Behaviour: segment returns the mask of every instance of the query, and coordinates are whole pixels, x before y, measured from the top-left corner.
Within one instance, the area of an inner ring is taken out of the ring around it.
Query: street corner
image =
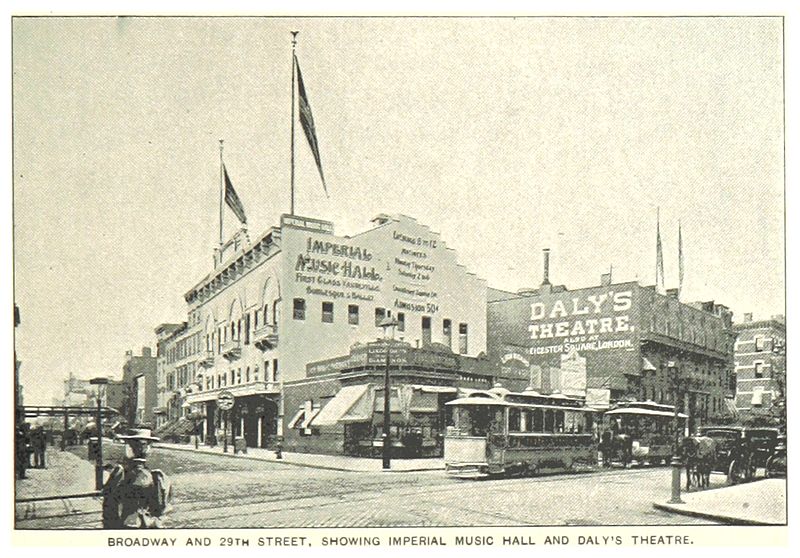
[[[659,510],[687,516],[714,520],[729,524],[748,525],[783,525],[787,524],[786,513],[786,479],[764,479],[758,481],[704,491],[681,494],[682,503],[654,502],[653,507]]]

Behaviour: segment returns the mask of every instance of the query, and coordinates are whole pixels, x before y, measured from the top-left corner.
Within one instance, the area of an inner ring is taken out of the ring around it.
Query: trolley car
[[[595,465],[597,456],[593,433],[593,411],[585,406],[584,401],[560,395],[545,396],[532,391],[517,393],[501,388],[485,391],[478,391],[447,403],[451,424],[447,427],[444,443],[444,457],[447,473],[458,478],[479,478],[504,474],[529,474],[543,471],[567,470],[578,464]]]
[[[606,412],[603,419],[603,438],[611,441],[611,458],[626,464],[632,460],[640,464],[649,464],[668,463],[672,456],[675,437],[674,407],[670,405],[658,404],[652,401],[642,402],[621,402],[613,409]],[[680,438],[685,434],[687,415],[678,412]]]

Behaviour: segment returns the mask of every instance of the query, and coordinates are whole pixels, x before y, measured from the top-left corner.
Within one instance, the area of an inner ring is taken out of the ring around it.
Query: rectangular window
[[[468,326],[464,323],[459,323],[459,354],[466,354],[468,351]]]
[[[359,309],[358,305],[348,305],[348,323],[351,325],[357,325],[359,322]]]
[[[236,378],[236,382],[237,384],[241,384],[242,382],[242,372],[240,367],[238,370],[237,368]]]
[[[427,316],[423,316],[421,320],[422,330],[422,345],[430,345],[431,341],[431,317]]]
[[[245,382],[248,383],[250,382],[250,369],[249,365],[246,369]]]
[[[279,379],[279,374],[278,361],[277,359],[273,359],[273,381],[277,382]]]
[[[509,432],[518,432],[522,431],[521,424],[521,410],[517,408],[509,408],[509,424],[508,428]]]
[[[386,310],[383,308],[376,308],[375,311],[375,325],[379,327],[380,326],[382,321],[386,318]]]
[[[757,378],[763,378],[764,376],[763,372],[764,364],[763,362],[755,362],[754,365],[754,377]]]
[[[443,319],[443,344],[448,347],[452,347],[452,323],[450,319]]]
[[[402,312],[398,312],[397,315],[397,320],[398,324],[397,327],[397,331],[402,332],[406,331],[405,330],[405,314]]]
[[[244,344],[247,345],[250,343],[250,330],[251,320],[250,315],[248,312],[245,316],[245,335]]]
[[[293,318],[296,320],[305,320],[305,316],[306,308],[305,300],[300,298],[295,298],[293,301]]]
[[[264,362],[264,381],[270,382],[274,380],[270,377],[270,363],[267,359]]]
[[[327,323],[333,323],[334,319],[334,306],[332,302],[322,302],[322,322]]]

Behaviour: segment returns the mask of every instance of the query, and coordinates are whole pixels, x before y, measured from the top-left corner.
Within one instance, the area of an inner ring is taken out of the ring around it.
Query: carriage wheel
[[[744,473],[743,468],[739,460],[733,460],[730,464],[728,474],[728,482],[731,484],[737,484],[741,482],[744,478]]]

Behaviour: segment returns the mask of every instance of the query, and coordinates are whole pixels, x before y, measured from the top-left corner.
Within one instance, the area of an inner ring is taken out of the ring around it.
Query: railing
[[[215,358],[212,351],[205,351],[200,354],[198,363],[201,367],[206,368],[212,368],[214,365]]]
[[[224,343],[222,347],[222,353],[223,357],[230,361],[235,360],[241,357],[241,344],[239,340],[229,340]]]
[[[260,350],[264,351],[276,348],[278,344],[278,333],[277,326],[273,324],[264,324],[253,332],[252,337],[254,345]]]

